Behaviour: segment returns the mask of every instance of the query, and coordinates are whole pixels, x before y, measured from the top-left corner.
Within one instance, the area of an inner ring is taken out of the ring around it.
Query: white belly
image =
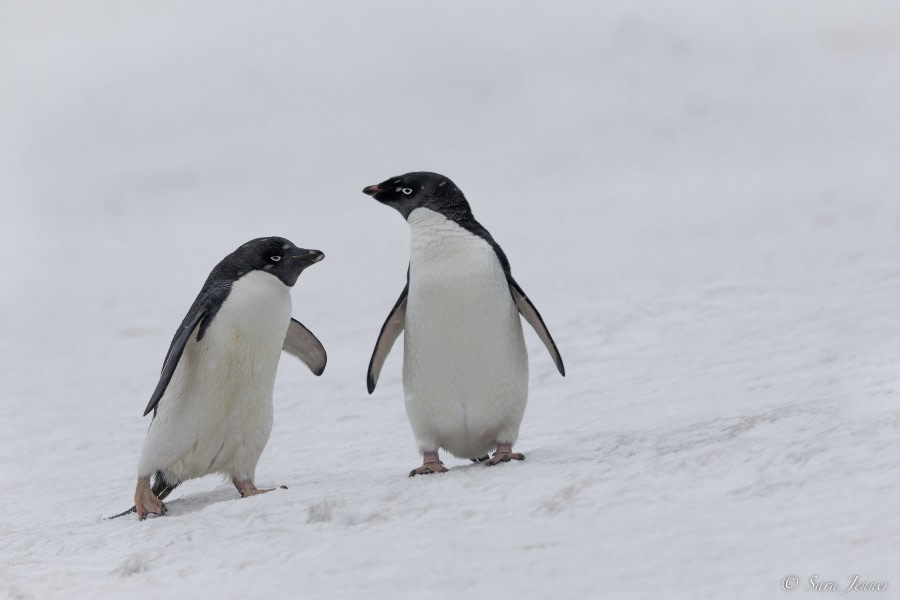
[[[194,333],[187,345],[175,372],[161,401],[144,443],[139,464],[139,477],[162,469],[167,482],[174,483],[216,472],[242,479],[253,479],[256,465],[270,435],[273,419],[272,396],[276,371],[291,314],[290,289],[275,276],[254,270],[236,281],[225,301],[199,344]]]
[[[498,443],[515,443],[527,401],[528,365],[521,323],[499,260],[489,244],[433,211],[419,208],[408,218],[412,231],[410,277],[404,337],[404,384],[406,408],[420,451],[444,449],[459,457],[473,458],[485,455]]]

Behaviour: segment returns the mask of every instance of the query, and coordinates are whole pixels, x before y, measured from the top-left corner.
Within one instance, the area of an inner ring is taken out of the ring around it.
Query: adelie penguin
[[[158,383],[143,414],[154,413],[140,456],[133,508],[121,514],[136,512],[141,521],[149,514],[166,514],[164,499],[183,481],[213,473],[228,475],[243,498],[272,490],[259,490],[254,486],[255,468],[272,430],[274,380],[282,349],[298,357],[318,376],[326,368],[326,352],[319,340],[299,322],[291,318],[292,306],[290,291],[303,269],[325,258],[321,251],[299,248],[285,238],[269,237],[249,241],[224,258],[211,272],[171,342]]]
[[[446,471],[438,455],[441,448],[458,457],[495,464],[525,457],[512,451],[525,410],[528,393],[528,360],[519,314],[535,329],[562,375],[566,373],[559,352],[538,311],[511,274],[508,258],[486,229],[474,217],[465,196],[449,178],[432,172],[411,172],[365,188],[363,192],[401,213],[411,228],[411,250],[406,285],[382,327],[368,368],[367,383],[370,395],[373,391],[386,358],[399,334],[404,332],[403,379],[406,411],[424,462],[409,476]]]

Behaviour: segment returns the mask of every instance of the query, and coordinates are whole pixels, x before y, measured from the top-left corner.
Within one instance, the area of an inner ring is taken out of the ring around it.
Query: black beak
[[[385,191],[377,185],[371,185],[364,188],[362,192],[366,194],[374,197],[378,192]]]
[[[299,259],[301,264],[304,269],[309,266],[323,260],[325,256],[324,253],[318,250],[311,249],[307,250],[307,249],[298,248],[299,253],[294,255],[294,258]]]

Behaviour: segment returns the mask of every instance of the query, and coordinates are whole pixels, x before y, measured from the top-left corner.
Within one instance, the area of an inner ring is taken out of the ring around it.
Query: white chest
[[[435,212],[420,208],[410,213],[411,239],[410,269],[404,340],[404,389],[407,413],[418,443],[423,451],[442,447],[459,456],[473,457],[484,455],[501,436],[505,442],[515,439],[527,399],[527,359],[520,321],[500,261],[489,243]]]
[[[420,208],[412,212],[408,219],[411,231],[410,274],[410,304],[419,304],[415,300],[425,294],[439,295],[445,293],[456,298],[455,304],[466,296],[482,296],[507,288],[506,279],[496,254],[489,243],[441,215],[431,210]]]
[[[290,289],[276,277],[262,271],[252,271],[235,281],[230,292],[207,332],[210,351],[223,356],[231,355],[239,359],[252,359],[256,363],[261,358],[279,355],[291,314],[291,304]]]
[[[508,363],[511,345],[516,346],[521,336],[521,328],[505,275],[496,254],[490,244],[437,213],[426,209],[417,209],[410,216],[409,221],[412,229],[409,286],[405,328],[405,364],[433,380],[454,380],[456,386],[465,381],[472,381],[471,373]]]
[[[203,370],[212,369],[210,390],[215,390],[215,398],[207,398],[224,415],[237,415],[254,409],[254,405],[262,402],[271,404],[271,395],[274,379],[291,313],[290,289],[274,276],[260,271],[252,271],[235,282],[228,296],[196,349],[200,351]],[[199,394],[206,400],[207,394]]]

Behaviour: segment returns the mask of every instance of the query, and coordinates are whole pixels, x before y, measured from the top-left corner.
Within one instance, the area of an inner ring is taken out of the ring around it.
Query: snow
[[[900,553],[900,407],[900,168],[900,8],[886,1],[590,2],[506,2],[176,3],[130,4],[94,1],[6,3],[0,9],[0,148],[2,284],[0,316],[0,461],[0,598],[284,597],[337,598],[780,598],[782,578],[889,581],[888,589],[871,597],[898,597]],[[403,408],[399,351],[389,356],[374,396],[366,395],[365,370],[378,330],[404,284],[409,237],[407,224],[359,190],[393,175],[422,168],[447,174],[465,191],[477,216],[509,254],[516,278],[540,310],[567,364],[561,379],[537,336],[525,327],[531,363],[530,401],[517,446],[529,459],[489,469],[445,456],[449,474],[406,478],[419,461]],[[325,343],[330,361],[321,379],[285,355],[276,381],[274,430],[259,465],[257,485],[290,488],[245,500],[215,476],[187,483],[173,493],[165,518],[103,520],[131,505],[137,458],[149,420],[140,418],[173,332],[214,263],[247,239],[275,234],[326,253],[326,260],[303,273],[293,293],[295,315]]]

